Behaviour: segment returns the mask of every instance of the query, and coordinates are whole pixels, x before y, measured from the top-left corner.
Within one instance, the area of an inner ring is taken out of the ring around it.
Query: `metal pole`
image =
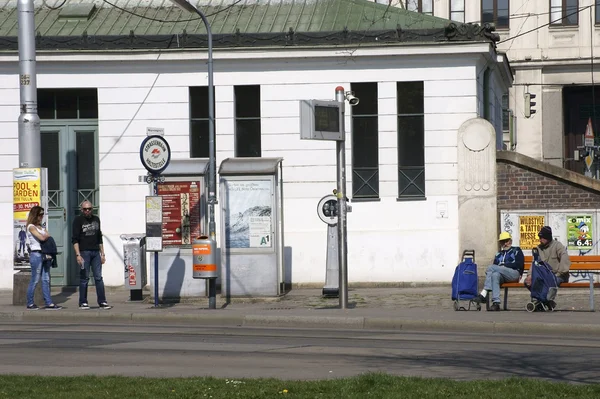
[[[158,287],[159,281],[159,258],[158,253],[156,250],[154,253],[154,308],[159,307],[159,291]],[[153,176],[153,195],[158,197],[158,176]]]
[[[212,34],[210,24],[205,15],[198,9],[186,0],[169,0],[186,11],[195,13],[201,18],[205,26],[207,33],[208,55],[208,85],[209,119],[209,185],[208,192],[209,237],[215,242],[215,247],[217,242],[216,237],[215,213],[214,208],[217,202],[216,193],[216,170],[215,147],[215,137],[214,122],[215,124],[213,69],[213,55]],[[208,280],[209,290],[209,309],[216,309],[216,279],[212,278]]]
[[[336,141],[337,163],[337,183],[338,219],[338,249],[339,271],[339,305],[341,309],[347,309],[348,305],[348,283],[347,260],[347,219],[346,196],[345,143],[345,92],[343,87],[339,86],[335,88],[336,94],[336,99],[341,105],[341,122],[340,127],[343,139]]]
[[[40,120],[37,111],[36,53],[35,44],[35,25],[33,0],[18,0],[18,40],[20,83],[20,114],[18,122],[19,167],[40,168],[41,164]]]

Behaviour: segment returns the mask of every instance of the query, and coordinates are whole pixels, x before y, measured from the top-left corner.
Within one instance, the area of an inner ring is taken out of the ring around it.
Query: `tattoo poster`
[[[249,248],[272,247],[272,193],[270,180],[245,180],[241,181],[233,180],[225,180],[225,191],[227,198],[226,206],[228,211],[225,215],[225,235],[227,248]]]
[[[567,231],[568,249],[591,249],[593,246],[592,219],[592,215],[578,215],[574,216],[567,216]]]
[[[167,182],[158,184],[158,195],[162,197],[162,228],[163,246],[167,247],[180,246],[191,246],[193,238],[198,237],[201,233],[201,200],[200,181],[184,181],[182,182]]]
[[[544,216],[519,216],[520,234],[520,238],[519,245],[521,249],[531,249],[536,248],[539,243],[539,239],[538,234],[541,229],[544,225]]]

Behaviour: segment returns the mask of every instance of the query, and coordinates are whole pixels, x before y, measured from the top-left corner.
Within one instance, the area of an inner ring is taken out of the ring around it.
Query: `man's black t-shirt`
[[[98,251],[100,246],[103,242],[100,224],[100,220],[97,216],[93,215],[89,219],[79,214],[75,219],[73,223],[72,236],[72,244],[79,243],[79,251]]]

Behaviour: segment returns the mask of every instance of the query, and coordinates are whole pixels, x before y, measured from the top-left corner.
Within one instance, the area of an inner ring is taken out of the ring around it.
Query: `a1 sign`
[[[140,149],[140,159],[145,168],[153,175],[157,175],[166,169],[170,161],[171,156],[171,152],[169,144],[162,136],[155,135],[146,137],[142,142]]]

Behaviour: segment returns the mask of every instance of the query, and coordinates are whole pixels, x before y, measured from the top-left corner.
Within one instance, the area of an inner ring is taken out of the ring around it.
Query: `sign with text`
[[[163,250],[162,227],[162,197],[158,196],[146,196],[146,250],[149,251],[159,252]]]
[[[567,231],[568,249],[591,249],[593,246],[593,239],[592,228],[593,224],[591,215],[577,215],[573,216],[567,216]]]
[[[584,146],[589,147],[593,147],[594,145],[594,133],[591,118],[589,118],[586,126],[586,130],[584,136]]]
[[[227,195],[227,212],[225,216],[226,242],[226,248],[271,248],[273,244],[272,234],[273,230],[272,217],[273,197],[271,180],[225,180],[225,191]]]
[[[164,247],[185,246],[191,247],[193,238],[200,236],[202,232],[201,223],[201,188],[200,181],[184,181],[180,182],[167,182],[157,184],[158,195],[162,197],[162,233],[163,243]]]
[[[538,234],[541,229],[544,225],[544,216],[519,216],[520,234],[520,239],[519,246],[523,249],[532,249],[536,247],[539,243],[539,239]]]
[[[13,240],[14,244],[13,251],[14,267],[25,267],[29,266],[29,256],[30,250],[26,232],[27,219],[30,209],[36,206],[42,206],[47,212],[47,194],[45,186],[47,169],[43,168],[18,168],[13,170]],[[42,225],[46,228],[48,220],[48,212],[45,213]]]

